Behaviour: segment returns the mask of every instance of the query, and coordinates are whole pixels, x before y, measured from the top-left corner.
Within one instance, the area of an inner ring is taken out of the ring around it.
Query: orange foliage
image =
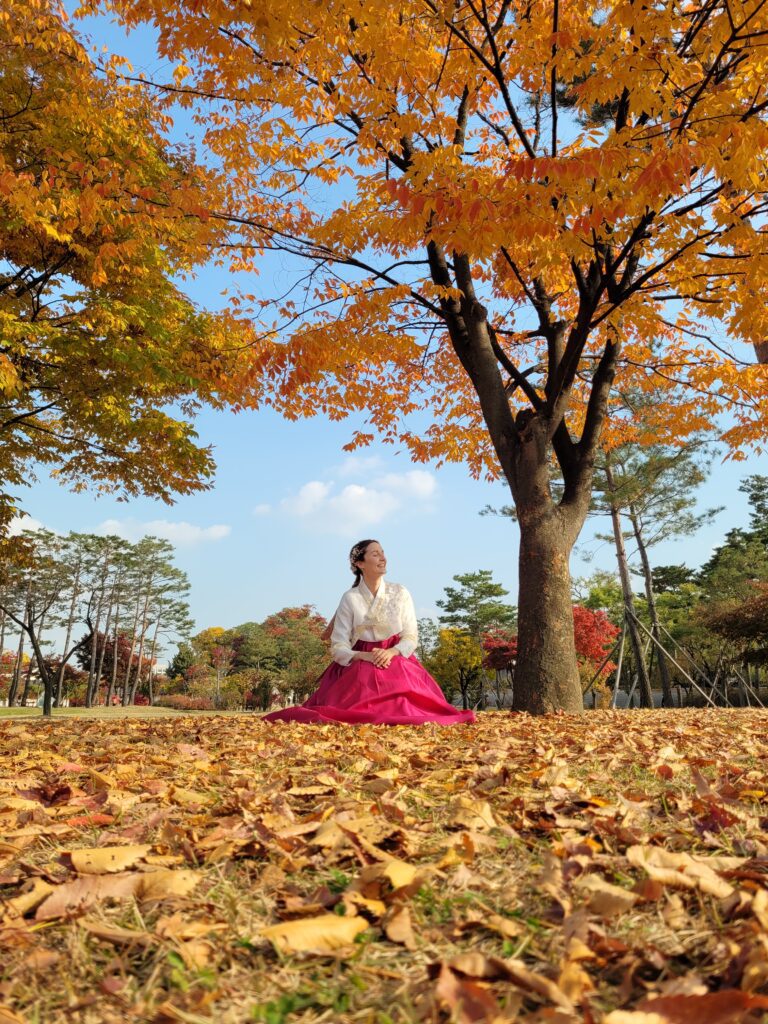
[[[229,381],[236,399],[247,379],[263,386],[256,399],[289,415],[366,413],[371,427],[354,435],[350,447],[367,443],[375,433],[406,444],[415,459],[465,460],[475,474],[499,472],[498,445],[486,400],[477,402],[491,367],[510,393],[513,412],[527,406],[550,418],[549,438],[562,421],[577,438],[591,414],[597,366],[615,362],[621,389],[666,390],[670,402],[657,427],[660,441],[694,432],[724,408],[731,414],[723,439],[734,449],[763,443],[767,370],[752,364],[752,347],[768,338],[768,258],[764,243],[768,133],[765,117],[766,48],[752,43],[768,30],[768,12],[758,0],[746,0],[735,15],[726,0],[706,4],[546,3],[512,0],[442,5],[429,0],[333,0],[296,10],[294,4],[208,0],[182,5],[164,0],[114,0],[108,5],[129,25],[150,21],[157,28],[160,52],[175,65],[174,83],[163,83],[168,103],[195,107],[206,126],[205,141],[226,176],[226,195],[213,212],[229,221],[232,268],[257,270],[263,252],[278,247],[315,267],[285,298],[268,305],[241,294],[232,307],[256,329],[251,369]],[[608,444],[633,439],[633,420],[616,408],[606,438]],[[85,10],[98,10],[101,0],[85,0]],[[462,324],[471,336],[462,355]],[[429,409],[428,424],[411,414]]]

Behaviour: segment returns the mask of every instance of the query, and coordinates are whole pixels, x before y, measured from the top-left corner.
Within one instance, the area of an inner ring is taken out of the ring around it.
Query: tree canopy
[[[199,444],[192,423],[201,402],[222,404],[219,377],[236,373],[237,348],[226,341],[232,318],[199,310],[182,289],[182,279],[208,258],[217,239],[215,222],[199,214],[203,188],[209,202],[214,194],[214,177],[195,162],[189,149],[168,144],[164,114],[142,88],[117,81],[113,65],[98,68],[49,0],[7,6],[0,19],[0,491],[28,482],[38,464],[50,465],[57,476],[79,489],[88,483],[127,495],[147,494],[165,499],[207,486],[214,467],[210,449]],[[6,491],[0,511],[7,520],[13,502]]]
[[[254,402],[273,406],[288,416],[364,413],[369,424],[353,435],[352,448],[379,435],[404,445],[416,459],[465,461],[473,473],[506,476],[521,528],[518,690],[522,708],[539,711],[582,706],[570,619],[568,556],[588,510],[595,455],[600,439],[632,440],[635,422],[613,398],[623,389],[665,390],[656,430],[659,442],[689,435],[726,408],[732,417],[722,435],[731,447],[763,443],[767,370],[744,361],[768,334],[768,258],[765,247],[768,55],[760,42],[768,28],[763,0],[746,0],[735,14],[728,1],[628,4],[622,0],[530,4],[529,0],[460,0],[446,7],[431,0],[337,0],[296,10],[294,4],[208,0],[180,5],[166,0],[87,0],[85,11],[109,8],[128,26],[148,21],[156,29],[159,52],[174,65],[174,79],[152,83],[164,101],[194,107],[212,158],[226,180],[209,202],[210,215],[226,224],[233,268],[255,270],[264,251],[287,252],[295,277],[282,296],[239,295],[235,308],[252,330]],[[552,497],[547,466],[555,457],[564,481],[562,496]]]

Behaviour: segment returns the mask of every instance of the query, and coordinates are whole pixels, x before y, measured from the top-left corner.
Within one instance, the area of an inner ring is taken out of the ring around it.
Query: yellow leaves
[[[473,799],[462,795],[452,805],[449,819],[452,825],[476,831],[481,831],[497,827],[497,823],[495,819],[489,801]]]
[[[138,861],[143,860],[153,847],[149,845],[126,845],[128,846],[104,847],[89,849],[78,849],[68,851],[68,855],[75,870],[81,874],[101,874],[122,871],[127,868],[135,865]]]
[[[576,880],[575,887],[587,896],[587,906],[590,911],[603,918],[612,917],[623,913],[631,909],[639,899],[637,895],[621,887],[607,882],[595,874],[588,874]]]
[[[763,867],[765,840],[753,807],[767,745],[762,710],[595,713],[580,719],[485,713],[469,735],[434,729],[329,726],[317,732],[298,726],[278,732],[253,717],[94,721],[70,719],[64,732],[0,721],[0,752],[9,768],[0,783],[3,895],[0,935],[12,984],[2,995],[11,1012],[34,1018],[34,976],[45,979],[51,1024],[71,1016],[71,1001],[50,950],[79,949],[78,996],[104,998],[105,963],[118,961],[122,984],[142,986],[149,1016],[198,1013],[180,994],[207,996],[209,1018],[222,1017],[235,990],[249,1015],[293,992],[330,1014],[365,1015],[372,1002],[410,1009],[414,1020],[447,1017],[479,1024],[511,1018],[577,1024],[592,1005],[611,1006],[614,1021],[647,1024],[640,1015],[658,1014],[665,1023],[737,1024],[765,985],[768,898]],[[700,840],[701,802],[727,791],[733,820]],[[397,794],[372,795],[364,787],[373,780],[392,782]],[[201,799],[175,803],[171,794],[203,785]],[[651,769],[655,758],[675,773],[637,772],[638,759]],[[89,769],[114,783],[100,790]],[[749,856],[731,856],[737,842]]]
[[[318,917],[286,922],[263,929],[260,935],[271,942],[280,953],[311,953],[320,955],[337,954],[344,950],[349,950],[356,937],[366,929],[368,923],[361,917],[343,917],[333,914],[326,914]]]
[[[675,852],[658,847],[634,845],[628,848],[626,856],[629,863],[644,870],[650,878],[675,888],[698,889],[702,892],[720,898],[726,898],[734,892],[733,887],[717,871],[729,870],[739,866],[744,862],[744,858],[734,857],[713,857],[695,856],[682,852]]]

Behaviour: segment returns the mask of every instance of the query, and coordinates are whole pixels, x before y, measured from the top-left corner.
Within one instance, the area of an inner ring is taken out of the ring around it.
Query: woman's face
[[[365,576],[382,576],[386,571],[386,558],[382,548],[376,541],[368,546],[362,559],[356,562],[356,566],[362,571]]]

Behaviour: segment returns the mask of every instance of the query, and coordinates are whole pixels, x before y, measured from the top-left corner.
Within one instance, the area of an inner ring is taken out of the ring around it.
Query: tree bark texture
[[[520,582],[518,613],[519,644],[513,691],[513,708],[539,714],[562,710],[573,713],[583,712],[583,700],[575,650],[569,558],[571,548],[567,539],[552,529],[521,527],[519,566]]]

